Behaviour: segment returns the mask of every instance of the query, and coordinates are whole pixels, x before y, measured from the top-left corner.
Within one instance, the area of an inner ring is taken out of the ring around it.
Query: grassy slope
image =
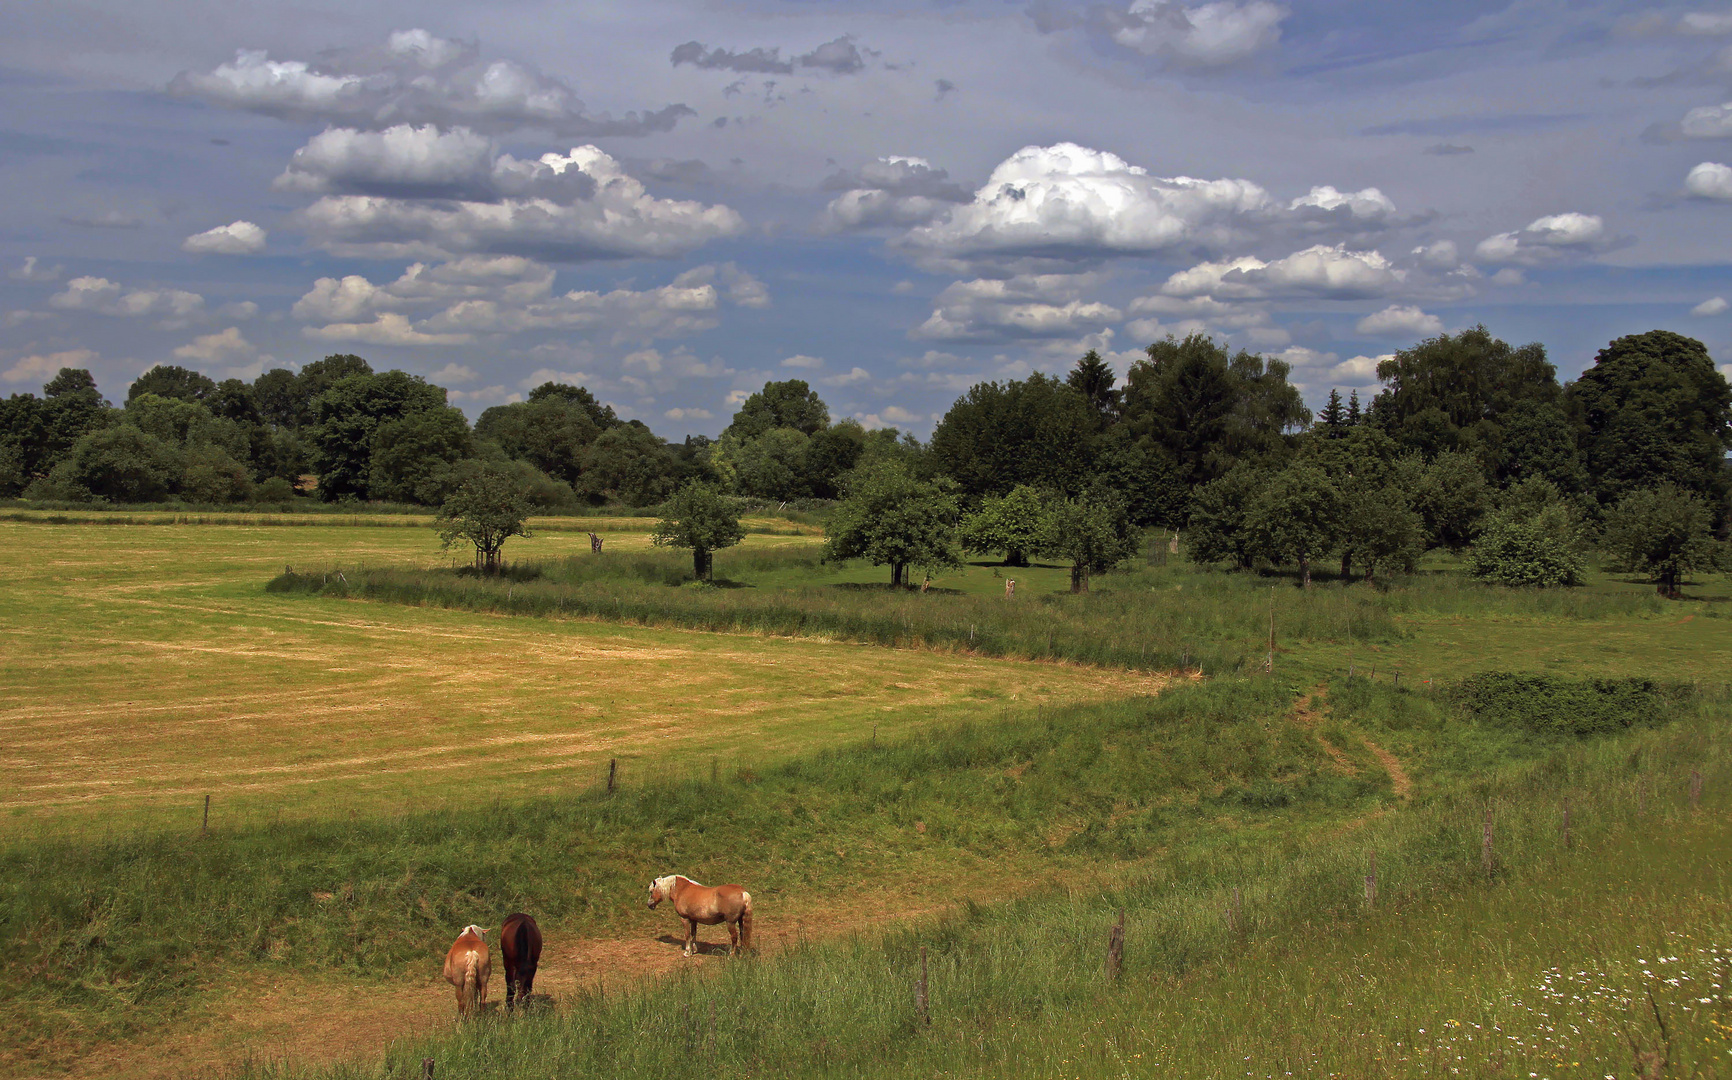
[[[1732,1001],[1716,956],[1732,956],[1731,745],[1722,716],[1575,746],[1444,786],[1405,811],[1359,818],[1354,828],[1244,829],[1173,837],[1157,869],[1125,886],[1073,877],[1071,886],[998,907],[973,907],[923,927],[813,946],[621,997],[585,998],[558,1015],[481,1023],[394,1047],[384,1067],[345,1068],[314,1074],[374,1078],[433,1056],[442,1077],[643,1075],[1092,1077],[1477,1076],[1596,1077],[1629,1069],[1635,1052],[1664,1045],[1645,995],[1652,993],[1669,1034],[1674,1075],[1720,1076],[1729,1065]],[[1127,911],[1125,976],[1115,985],[1104,976],[1105,933],[1118,906]],[[920,1024],[909,991],[921,945],[929,950],[932,1021]],[[1494,812],[1498,868],[1489,887],[1479,866],[1480,811]],[[1687,769],[1703,770],[1711,795],[1700,811],[1686,806]],[[1367,910],[1361,881],[1375,851],[1380,879],[1377,905]],[[1564,849],[1559,828],[1561,798],[1573,808],[1572,848]],[[307,1075],[293,1068],[253,1070],[259,1075]]]

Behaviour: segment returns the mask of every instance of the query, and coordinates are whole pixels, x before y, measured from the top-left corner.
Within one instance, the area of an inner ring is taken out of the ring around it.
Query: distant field
[[[755,761],[881,730],[887,736],[928,720],[991,716],[1011,702],[1101,700],[1157,690],[1158,677],[1050,664],[1032,665],[805,640],[753,638],[553,620],[517,620],[464,612],[268,596],[262,584],[286,565],[449,565],[430,531],[399,527],[283,528],[253,525],[140,527],[38,524],[0,521],[0,538],[11,557],[0,565],[0,760],[10,781],[0,793],[0,833],[193,820],[208,792],[220,815],[416,809],[441,800],[544,795],[596,783],[609,757],[622,758],[627,782],[641,781],[646,767],[695,771],[748,751]],[[583,533],[547,531],[507,547],[515,558],[548,558],[589,549]],[[613,549],[648,546],[646,520],[595,522]],[[752,535],[746,545],[810,541]]]

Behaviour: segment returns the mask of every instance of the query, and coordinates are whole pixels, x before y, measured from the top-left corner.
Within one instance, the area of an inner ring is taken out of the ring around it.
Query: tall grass
[[[1266,651],[1271,603],[1277,607],[1280,640],[1392,641],[1401,634],[1375,591],[1270,589],[1234,575],[1151,572],[1117,579],[1089,594],[1057,594],[1006,601],[993,597],[859,586],[807,584],[776,588],[726,587],[775,570],[820,572],[817,551],[741,549],[717,572],[739,580],[709,589],[691,581],[689,557],[668,550],[520,565],[493,579],[440,570],[360,568],[281,575],[267,584],[269,591],[344,597],[521,615],[582,617],[722,632],[819,637],[887,646],[969,651],[989,656],[1078,662],[1150,670],[1186,669],[1212,675],[1253,670]]]
[[[584,998],[553,1014],[463,1025],[452,1034],[406,1040],[382,1064],[312,1074],[356,1078],[406,1074],[430,1056],[442,1077],[891,1076],[1449,1076],[1470,1044],[1438,1022],[1484,1025],[1474,1075],[1602,1075],[1557,1067],[1560,1047],[1629,1056],[1624,1037],[1659,1040],[1628,998],[1607,1008],[1605,1029],[1576,1039],[1548,1018],[1563,1008],[1538,984],[1576,962],[1594,935],[1627,933],[1628,877],[1605,862],[1605,853],[1652,854],[1653,830],[1687,834],[1672,854],[1684,878],[1671,930],[1697,932],[1701,945],[1732,945],[1724,897],[1732,749],[1721,704],[1682,723],[1593,742],[1561,744],[1539,759],[1510,763],[1450,781],[1409,809],[1360,819],[1347,830],[1253,831],[1173,837],[1159,866],[1119,887],[1074,874],[1070,887],[1001,905],[975,906],[921,927],[820,943],[617,996]],[[1708,1012],[1687,1015],[1697,991],[1651,982],[1673,1017],[1675,1061],[1711,1064],[1720,1051]],[[1562,887],[1600,905],[1574,917],[1594,929],[1583,934],[1534,913]],[[1116,984],[1104,968],[1106,932],[1118,909],[1126,912],[1126,969]],[[921,947],[929,957],[930,1025],[917,1014],[911,989]],[[1442,920],[1455,920],[1426,956],[1438,969],[1409,969],[1419,935]],[[1676,939],[1645,926],[1625,940],[1637,960]],[[1700,770],[1712,795],[1705,812],[1688,808],[1686,775]],[[1477,963],[1487,969],[1473,985],[1504,990],[1503,997],[1463,1000],[1460,986]],[[1494,825],[1494,865],[1489,882],[1482,862],[1481,827],[1488,810]],[[1376,853],[1378,903],[1368,911],[1363,879]],[[1564,798],[1572,811],[1572,847],[1565,848],[1559,821]],[[310,1076],[293,1068],[255,1068],[250,1076]],[[1511,925],[1468,922],[1491,912]],[[1501,968],[1511,958],[1533,966],[1513,973]],[[1391,998],[1418,1016],[1392,1015]],[[1511,988],[1539,1007],[1512,1002]],[[1694,972],[1713,975],[1703,955]],[[1642,1021],[1622,1032],[1617,1019]]]
[[[137,1030],[172,1014],[224,966],[289,967],[379,978],[420,964],[448,943],[451,928],[527,909],[568,935],[614,933],[629,925],[643,881],[672,867],[701,878],[748,878],[766,913],[864,883],[1063,871],[1077,876],[1162,854],[1168,869],[1139,896],[1210,895],[1231,880],[1259,897],[1299,886],[1278,884],[1317,858],[1303,837],[1387,802],[1390,778],[1374,766],[1347,775],[1301,727],[1280,721],[1292,698],[1267,680],[1196,683],[1152,699],[1008,715],[1001,723],[933,727],[900,743],[840,747],[774,766],[697,762],[687,771],[635,778],[610,798],[602,788],[531,802],[384,817],[288,823],[258,822],[195,834],[118,835],[99,842],[65,842],[43,833],[0,850],[0,970],[13,990],[0,1047],[52,1016],[64,1031],[92,1038]],[[1360,685],[1361,715],[1404,707],[1427,717],[1456,754],[1436,754],[1426,783],[1462,782],[1509,760],[1533,760],[1571,742],[1527,733],[1517,740],[1488,738],[1442,699]],[[1170,937],[1171,963],[1217,955],[1216,937]],[[1493,788],[1460,788],[1456,809],[1515,781],[1491,771]],[[1460,838],[1438,825],[1436,852],[1458,851]],[[1571,785],[1582,780],[1567,758],[1547,768]],[[1676,705],[1685,714],[1706,706],[1693,700]]]

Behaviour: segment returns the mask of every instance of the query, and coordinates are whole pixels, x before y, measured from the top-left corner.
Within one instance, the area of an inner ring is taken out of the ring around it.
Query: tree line
[[[1020,565],[1032,557],[1068,561],[1076,584],[1125,557],[1148,527],[1174,531],[1197,562],[1293,568],[1303,581],[1326,559],[1343,577],[1370,576],[1438,548],[1469,554],[1475,572],[1510,583],[1566,583],[1580,578],[1581,547],[1594,540],[1673,588],[1681,575],[1716,563],[1728,526],[1732,393],[1702,343],[1662,329],[1611,341],[1575,382],[1561,383],[1541,344],[1512,347],[1481,327],[1422,341],[1378,365],[1381,389],[1368,404],[1335,392],[1313,417],[1281,360],[1229,349],[1203,334],[1153,343],[1120,381],[1097,353],[1086,353],[1066,376],[979,383],[955,401],[925,444],[892,428],[869,431],[851,419],[837,420],[805,381],[770,382],[746,400],[719,437],[667,442],[638,421],[624,421],[585,388],[546,382],[520,402],[487,409],[472,427],[439,386],[344,353],[246,382],[160,365],[134,381],[121,408],[102,400],[88,371],[63,369],[42,391],[0,400],[0,495],[79,501],[281,501],[307,489],[321,500],[377,500],[442,507],[469,479],[489,474],[533,507],[610,503],[658,507],[694,483],[714,499],[837,500],[830,527],[833,553],[887,564],[899,584],[910,568],[945,569],[972,551]]]

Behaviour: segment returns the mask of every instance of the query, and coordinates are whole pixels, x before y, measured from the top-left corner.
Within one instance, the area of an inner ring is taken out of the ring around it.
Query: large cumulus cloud
[[[1271,200],[1263,187],[1244,179],[1159,178],[1111,153],[1066,143],[1046,147],[1026,146],[997,166],[971,199],[930,224],[912,229],[900,243],[917,254],[944,259],[1025,257],[1071,259],[1122,254],[1148,254],[1199,244],[1217,246],[1233,239],[1242,220],[1269,210]]]

